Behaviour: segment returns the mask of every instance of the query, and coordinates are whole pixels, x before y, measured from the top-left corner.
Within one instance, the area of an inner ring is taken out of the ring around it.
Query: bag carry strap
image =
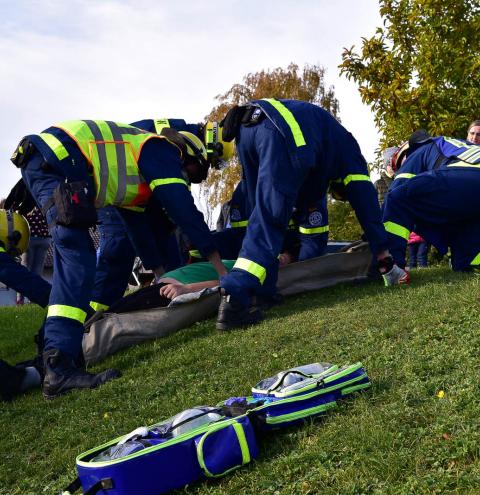
[[[315,377],[310,374],[306,374],[300,371],[294,370],[289,370],[284,373],[284,374],[277,384],[276,382],[274,387],[268,389],[268,393],[269,392],[273,391],[279,388],[283,383],[286,377],[291,374],[294,374],[302,376],[306,378],[314,379]],[[321,379],[317,382],[321,383],[324,381]]]
[[[201,438],[197,445],[197,458],[200,466],[205,476],[212,478],[220,477],[250,462],[251,460],[250,450],[243,425],[237,422],[226,425],[219,425],[206,432]],[[219,473],[213,473],[209,471],[206,465],[203,448],[205,442],[208,436],[217,432],[225,428],[228,428],[233,426],[239,445],[242,458],[241,464],[236,465],[229,468],[223,472]]]
[[[86,492],[85,490],[84,495],[93,495],[97,494],[101,490],[106,490],[114,488],[114,484],[112,478],[105,478],[92,485]],[[71,495],[80,489],[81,489],[81,483],[79,478],[77,477],[74,481],[69,484],[65,489],[58,493],[58,495]]]

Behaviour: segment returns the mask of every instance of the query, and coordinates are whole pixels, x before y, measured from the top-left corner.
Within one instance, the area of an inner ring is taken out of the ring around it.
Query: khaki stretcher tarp
[[[103,318],[90,326],[89,332],[84,334],[83,349],[87,363],[94,363],[120,350],[151,339],[162,337],[191,325],[196,322],[215,315],[219,304],[219,292],[201,297],[195,301],[171,307],[164,307],[118,314],[106,313]],[[367,276],[371,255],[367,243],[356,243],[344,252],[330,254],[285,266],[279,270],[278,289],[281,294],[287,296],[319,289],[350,281],[361,279]]]

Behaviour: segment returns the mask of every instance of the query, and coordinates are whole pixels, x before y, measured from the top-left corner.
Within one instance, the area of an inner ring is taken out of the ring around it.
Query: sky
[[[128,122],[149,118],[183,118],[188,122],[200,122],[215,104],[215,96],[226,91],[250,72],[296,64],[319,64],[326,69],[326,84],[335,86],[335,93],[340,103],[341,122],[357,139],[367,160],[372,160],[379,140],[369,108],[362,104],[355,83],[340,77],[338,68],[343,47],[360,46],[362,37],[370,37],[381,24],[377,0],[186,0],[182,1],[162,0],[0,0],[0,151],[2,170],[0,181],[0,198],[6,196],[20,175],[8,159],[23,135],[40,132],[56,122],[75,119],[99,119]]]

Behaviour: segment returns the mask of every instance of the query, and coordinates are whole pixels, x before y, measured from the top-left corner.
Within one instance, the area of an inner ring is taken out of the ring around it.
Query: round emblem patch
[[[315,226],[321,225],[322,221],[323,218],[321,213],[317,211],[315,211],[309,214],[308,220],[310,224],[310,225]]]
[[[232,209],[230,212],[230,219],[233,221],[237,221],[241,219],[241,214],[239,210],[237,209]]]

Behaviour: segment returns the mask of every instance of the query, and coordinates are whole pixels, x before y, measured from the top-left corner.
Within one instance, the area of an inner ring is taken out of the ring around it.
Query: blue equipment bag
[[[180,413],[167,420],[149,427],[140,427],[129,434],[106,443],[79,455],[76,460],[79,478],[62,493],[66,495],[72,493],[81,486],[85,495],[159,495],[198,480],[213,477],[220,477],[241,466],[248,463],[259,454],[253,429],[248,417],[244,415],[233,418],[226,418],[219,408],[200,406]]]
[[[356,391],[362,390],[370,386],[370,381],[361,363],[342,367],[326,363],[314,363],[307,365],[289,369],[261,381],[252,390],[252,396],[243,398],[232,398],[226,401],[225,405],[240,411],[243,407],[248,413],[256,429],[264,431],[285,427],[323,414],[337,406],[336,401]]]

